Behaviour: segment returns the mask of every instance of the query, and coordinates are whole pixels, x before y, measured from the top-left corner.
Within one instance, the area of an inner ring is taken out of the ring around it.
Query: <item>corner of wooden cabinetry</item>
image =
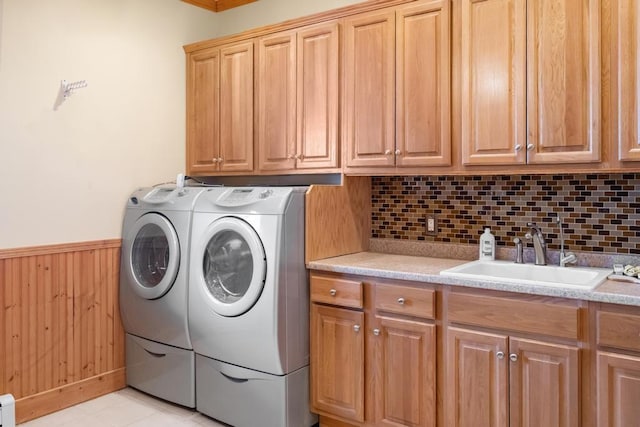
[[[305,262],[367,250],[369,245],[371,213],[371,190],[370,177],[352,177],[344,176],[342,185],[337,186],[312,185],[306,195],[305,228]]]

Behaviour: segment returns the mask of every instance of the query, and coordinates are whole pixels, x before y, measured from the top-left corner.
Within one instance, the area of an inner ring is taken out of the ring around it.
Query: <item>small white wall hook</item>
[[[89,86],[86,80],[81,80],[73,82],[68,82],[65,80],[61,80],[60,86],[57,98],[54,104],[54,111],[61,105],[63,101],[70,97],[74,92],[75,90]]]

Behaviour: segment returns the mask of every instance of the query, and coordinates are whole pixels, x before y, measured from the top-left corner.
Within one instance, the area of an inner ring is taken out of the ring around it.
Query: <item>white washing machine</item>
[[[187,308],[188,304],[188,260],[190,229],[194,203],[203,188],[164,188],[140,188],[128,198],[124,220],[120,276],[120,310],[126,337],[125,347],[127,384],[155,396],[188,407],[195,407],[195,357],[188,330]]]
[[[189,307],[189,327],[196,358],[196,384],[197,410],[233,426],[297,427],[314,425],[316,419],[309,411],[309,296],[307,275],[304,262],[304,196],[307,188],[285,187],[225,187],[208,189],[199,197],[194,208],[190,268]]]

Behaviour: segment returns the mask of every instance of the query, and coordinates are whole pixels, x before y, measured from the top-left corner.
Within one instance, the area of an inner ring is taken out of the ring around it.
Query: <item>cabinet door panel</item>
[[[380,370],[373,375],[379,383],[374,388],[380,395],[376,400],[375,414],[376,425],[395,426],[435,426],[436,419],[435,378],[436,351],[435,346],[435,326],[420,322],[382,317],[376,317],[376,323],[380,333],[373,337],[375,358],[371,363]]]
[[[640,358],[631,356],[604,352],[598,352],[597,361],[597,377],[598,383],[597,387],[598,393],[597,401],[598,409],[598,427],[619,427],[636,425],[640,419],[640,408],[638,404],[640,400]]]
[[[461,118],[462,162],[467,165],[497,164],[516,164],[525,162],[526,126],[526,87],[525,83],[526,37],[526,2],[517,0],[462,0],[461,30],[462,110]]]
[[[216,172],[217,164],[219,140],[219,85],[220,58],[218,49],[210,49],[190,56],[188,62],[187,78],[188,82],[187,99],[187,170],[189,174],[202,174]]]
[[[511,414],[510,418],[512,425],[549,426],[572,426],[576,427],[580,425],[579,358],[579,348],[557,344],[552,344],[522,339],[510,338],[510,355],[516,354],[519,359],[510,362],[510,384]]]
[[[338,24],[334,22],[329,24],[324,24],[299,31],[297,36],[298,56],[297,72],[298,84],[298,107],[297,122],[298,144],[297,153],[299,157],[298,168],[333,168],[338,166],[338,74],[339,40]]]
[[[450,105],[450,1],[432,1],[421,5],[399,8],[396,17],[396,95],[397,133],[396,146],[397,150],[396,166],[451,165]]]
[[[344,20],[344,59],[345,68],[344,75],[343,145],[346,149],[346,165],[351,167],[364,166],[377,166],[394,165],[395,133],[395,83],[395,56],[394,52],[395,40],[395,14],[393,10],[386,10],[363,14]]]
[[[528,163],[557,163],[592,162],[600,160],[600,140],[599,129],[600,115],[599,64],[600,0],[537,0],[528,2],[527,66],[529,134],[529,142],[533,147],[528,152]]]
[[[364,421],[364,313],[345,309],[311,304],[311,400],[313,408],[339,416],[358,421]]]
[[[617,138],[620,160],[640,160],[640,126],[638,101],[640,101],[640,56],[637,51],[640,47],[640,0],[615,0],[611,2],[612,36],[612,44],[611,48],[613,64],[611,73],[614,119],[614,134]]]
[[[253,171],[253,43],[249,42],[220,48],[221,65],[220,84],[220,171]]]
[[[445,419],[446,426],[465,427],[469,426],[480,427],[509,427],[507,394],[508,384],[507,354],[508,346],[508,340],[507,336],[449,327],[447,331],[447,354],[446,359],[448,363],[446,378],[447,395]],[[497,355],[500,351],[505,355],[501,360]]]
[[[295,168],[296,140],[295,130],[296,90],[296,44],[295,33],[290,32],[262,38],[258,41],[257,66],[257,118],[258,126],[257,135],[258,161],[260,170],[283,170]]]

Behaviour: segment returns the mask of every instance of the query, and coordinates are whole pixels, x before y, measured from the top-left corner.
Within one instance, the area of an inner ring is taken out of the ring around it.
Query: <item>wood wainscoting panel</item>
[[[18,423],[45,414],[47,406],[57,410],[97,396],[90,393],[61,393],[66,389],[72,389],[74,384],[84,384],[81,388],[103,394],[124,387],[124,333],[119,313],[118,294],[121,240],[114,240],[46,246],[0,251],[0,329],[3,349],[0,353],[0,394],[12,393],[17,401]],[[53,405],[47,402],[51,400],[49,391],[57,390],[60,401]],[[104,380],[104,374],[121,371],[114,379]],[[28,402],[29,410],[22,410],[23,402]],[[43,410],[37,407],[42,396]],[[92,380],[102,386],[92,385]]]

